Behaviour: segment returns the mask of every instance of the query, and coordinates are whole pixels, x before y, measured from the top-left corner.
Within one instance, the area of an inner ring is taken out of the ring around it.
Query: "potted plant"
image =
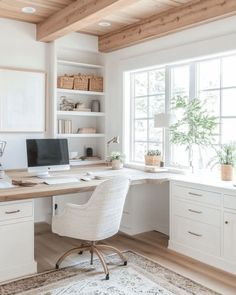
[[[234,143],[229,143],[231,144],[226,144],[222,146],[222,147],[217,153],[217,160],[218,162],[221,166],[221,179],[224,181],[231,181],[233,178],[233,166],[235,165],[236,159],[236,147]]]
[[[214,136],[215,128],[217,125],[217,118],[209,114],[205,106],[205,102],[202,102],[199,98],[189,99],[185,97],[178,96],[173,99],[172,104],[172,110],[177,111],[182,113],[182,116],[179,117],[177,122],[170,126],[170,139],[171,143],[179,145],[184,145],[189,154],[189,162],[192,172],[194,172],[193,155],[193,149],[196,145],[201,153],[201,147],[210,146],[214,143]],[[199,166],[202,166],[202,163],[199,163]]]
[[[121,169],[122,167],[123,169],[124,155],[119,152],[112,152],[110,156],[110,160],[112,164],[112,169],[117,170]]]
[[[160,166],[161,158],[161,154],[160,150],[156,149],[157,150],[148,150],[145,155],[145,165],[156,166]]]

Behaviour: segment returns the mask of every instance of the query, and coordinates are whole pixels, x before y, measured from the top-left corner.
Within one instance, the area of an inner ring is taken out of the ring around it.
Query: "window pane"
[[[144,156],[147,150],[147,145],[146,141],[144,144],[143,142],[139,143],[140,142],[135,142],[134,145],[134,161],[143,162],[144,162]]]
[[[135,96],[143,96],[147,95],[148,76],[147,72],[143,72],[141,73],[136,73],[134,76],[134,84],[135,90],[134,92]]]
[[[236,123],[236,119],[222,119],[222,143],[224,144],[232,142],[232,141],[236,141],[236,134],[235,129]]]
[[[225,116],[236,116],[236,89],[226,89],[222,91],[222,115]]]
[[[157,149],[161,151],[162,154],[162,143],[149,143],[149,149],[152,150],[157,150]]]
[[[173,95],[171,96],[174,96],[174,94],[184,93],[188,93],[189,91],[189,66],[177,66],[179,67],[174,67],[172,70],[172,93]]]
[[[149,117],[153,118],[156,113],[161,113],[165,111],[165,97],[164,95],[160,95],[158,96],[150,96],[149,99]]]
[[[200,92],[199,98],[203,101],[205,102],[205,106],[208,111],[213,115],[219,117],[220,115],[220,91],[216,90],[218,91],[204,91]]]
[[[149,73],[149,94],[151,95],[155,94],[162,93],[165,91],[165,70],[163,69],[159,70],[157,70],[151,71]]]
[[[236,86],[236,56],[231,56],[233,57],[226,57],[222,59],[222,75],[223,87],[225,87]]]
[[[163,138],[162,139],[163,129],[161,128],[154,128],[154,120],[149,120],[149,141],[154,141],[158,143],[162,142]]]
[[[220,88],[220,59],[215,59],[213,60],[201,62],[198,63],[198,76],[199,90],[207,89]]]
[[[135,106],[135,118],[147,118],[148,114],[147,116],[147,97],[141,97],[139,98],[135,98],[134,102]]]
[[[147,120],[135,120],[135,140],[138,141],[147,141]]]
[[[186,151],[186,147],[181,145],[172,145],[171,148],[171,157],[172,155],[171,163],[172,165],[183,166],[188,167],[189,165],[188,155],[188,151]]]

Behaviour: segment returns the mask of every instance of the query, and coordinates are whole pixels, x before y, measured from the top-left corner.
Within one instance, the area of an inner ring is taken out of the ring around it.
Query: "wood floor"
[[[153,260],[170,269],[210,288],[224,295],[236,295],[236,277],[225,272],[216,269],[167,249],[168,237],[158,232],[153,231],[133,236],[128,236],[122,233],[105,241],[107,244],[115,246],[122,250],[132,250]],[[38,262],[38,272],[53,269],[56,261],[64,252],[80,244],[78,240],[68,238],[60,237],[52,233],[49,226],[44,223],[36,224],[35,233],[36,231],[35,242],[36,261]],[[88,253],[81,256],[75,254],[67,259],[62,266],[65,266],[78,263],[80,261],[89,258]]]

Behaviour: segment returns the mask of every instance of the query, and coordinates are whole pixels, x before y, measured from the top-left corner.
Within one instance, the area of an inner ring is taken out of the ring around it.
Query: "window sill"
[[[166,172],[180,174],[185,174],[189,173],[189,170],[183,169],[167,166],[162,168],[160,167],[157,171],[153,171],[153,173],[161,173]],[[127,168],[129,168],[144,171],[150,172],[152,171],[147,171],[147,167],[144,163],[126,162],[124,166]],[[150,166],[149,166],[149,167],[153,168]],[[155,167],[154,165],[153,167]]]

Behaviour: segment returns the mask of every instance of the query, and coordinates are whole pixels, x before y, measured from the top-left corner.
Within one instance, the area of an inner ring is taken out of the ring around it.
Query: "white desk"
[[[106,178],[121,174],[129,177],[131,182],[130,192],[125,205],[121,228],[125,232],[131,234],[154,229],[164,232],[170,231],[169,248],[232,273],[236,274],[236,190],[231,183],[211,180],[204,178],[190,177],[168,173],[153,174],[131,169],[125,169],[118,171],[113,171],[104,167],[89,167],[96,175]],[[34,260],[34,217],[33,198],[46,197],[58,195],[64,195],[56,198],[70,198],[64,194],[77,193],[91,191],[103,180],[96,180],[75,184],[68,184],[48,186],[42,183],[32,188],[19,188],[0,190],[0,231],[1,239],[5,242],[0,244],[0,281],[11,279],[36,272],[36,264]],[[9,177],[21,179],[28,179],[30,175],[25,172],[11,172]],[[68,174],[81,174],[89,168],[71,169]],[[170,226],[168,223],[170,213]]]

